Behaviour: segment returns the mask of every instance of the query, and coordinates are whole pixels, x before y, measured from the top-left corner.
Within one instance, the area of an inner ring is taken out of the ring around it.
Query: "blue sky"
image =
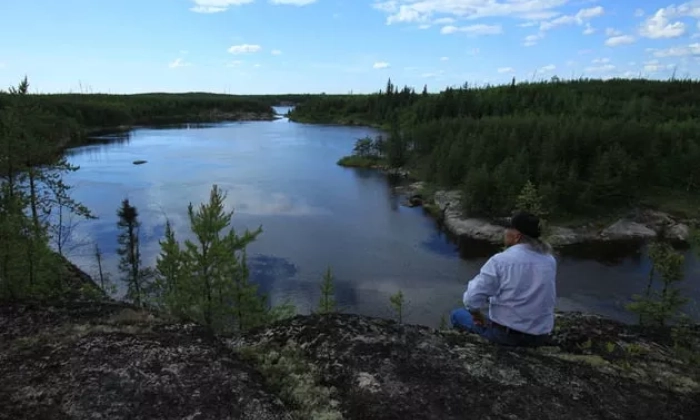
[[[396,84],[421,87],[426,83],[432,92],[450,85],[504,83],[515,77],[519,80],[580,77],[632,77],[669,78],[674,71],[678,77],[700,77],[700,0],[681,2],[616,0],[245,0],[1,0],[0,5],[0,87],[11,86],[26,74],[35,92],[91,92],[204,91],[238,93],[325,92],[334,93],[378,91],[390,76]]]

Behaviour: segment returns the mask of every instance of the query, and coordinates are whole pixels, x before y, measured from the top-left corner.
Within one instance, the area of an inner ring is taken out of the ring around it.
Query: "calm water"
[[[329,265],[336,276],[336,293],[339,304],[348,311],[376,316],[390,316],[389,296],[401,289],[409,302],[406,311],[407,322],[437,325],[442,315],[459,305],[466,282],[478,272],[486,257],[460,258],[456,248],[435,228],[435,223],[418,209],[404,208],[385,177],[375,172],[337,167],[336,160],[350,151],[356,139],[374,132],[368,128],[301,125],[282,119],[270,122],[228,123],[196,128],[136,129],[129,136],[106,143],[73,149],[69,152],[70,161],[82,167],[67,180],[75,187],[75,196],[100,216],[98,220],[81,222],[76,229],[76,244],[87,244],[72,251],[70,258],[89,273],[97,273],[91,245],[97,242],[105,254],[106,270],[117,278],[116,210],[126,196],[140,210],[143,263],[154,264],[167,216],[180,239],[188,237],[187,204],[206,201],[213,183],[228,191],[227,205],[235,210],[234,227],[239,230],[263,225],[263,235],[248,249],[253,277],[276,303],[289,297],[302,312],[308,312],[318,302],[320,277]],[[587,310],[630,321],[621,306],[629,296],[643,289],[649,263],[639,254],[612,265],[589,259],[561,258],[558,286],[560,308],[566,310]],[[687,286],[696,299],[700,298],[699,264],[689,256],[688,273],[693,280]],[[137,158],[149,161],[143,165],[132,165]]]

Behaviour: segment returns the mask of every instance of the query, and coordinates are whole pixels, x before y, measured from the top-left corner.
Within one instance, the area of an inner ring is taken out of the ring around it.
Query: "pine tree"
[[[139,234],[140,224],[136,207],[132,206],[128,199],[124,199],[120,208],[117,213],[119,219],[117,225],[120,232],[118,236],[119,247],[117,252],[120,256],[119,269],[127,286],[127,298],[133,301],[136,305],[141,306],[143,303],[144,297],[143,273],[141,269],[141,260],[139,242]]]
[[[233,316],[240,329],[246,329],[259,324],[264,318],[264,302],[257,292],[257,288],[247,280],[249,275],[245,254],[245,249],[262,231],[261,227],[252,232],[247,230],[240,237],[230,226],[233,212],[224,212],[225,194],[214,184],[207,204],[202,204],[195,210],[191,203],[188,208],[190,227],[197,241],[185,241],[186,260],[190,266],[188,270],[189,276],[187,289],[190,293],[191,304],[187,309],[193,319],[197,319],[211,329],[225,329]]]
[[[156,260],[156,274],[155,295],[156,301],[159,305],[168,309],[174,314],[179,316],[183,316],[183,311],[188,305],[188,300],[189,294],[186,289],[187,284],[186,280],[189,275],[187,261],[179,244],[176,240],[170,221],[166,221],[165,237],[159,241],[161,250],[159,255]]]
[[[406,303],[403,293],[400,289],[396,294],[390,296],[390,303],[396,315],[398,323],[403,323],[403,318],[405,305]]]
[[[324,274],[320,289],[321,289],[321,296],[319,302],[318,309],[318,313],[323,314],[328,314],[336,312],[336,304],[334,296],[334,279],[330,267],[328,267],[326,273]]]

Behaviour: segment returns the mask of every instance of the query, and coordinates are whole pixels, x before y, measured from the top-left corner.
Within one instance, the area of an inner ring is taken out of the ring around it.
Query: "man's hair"
[[[521,233],[521,238],[519,242],[526,245],[536,252],[543,254],[552,254],[553,250],[552,246],[548,243],[538,238],[533,238],[527,235]]]

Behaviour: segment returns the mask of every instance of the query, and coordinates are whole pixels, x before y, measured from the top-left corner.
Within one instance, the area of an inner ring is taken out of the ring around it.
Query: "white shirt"
[[[521,332],[536,335],[547,334],[552,331],[554,324],[554,312],[556,301],[556,277],[557,263],[554,255],[538,253],[525,244],[517,244],[493,256],[484,264],[479,273],[469,283],[463,297],[465,308],[476,311],[489,303],[489,318],[494,322]]]

